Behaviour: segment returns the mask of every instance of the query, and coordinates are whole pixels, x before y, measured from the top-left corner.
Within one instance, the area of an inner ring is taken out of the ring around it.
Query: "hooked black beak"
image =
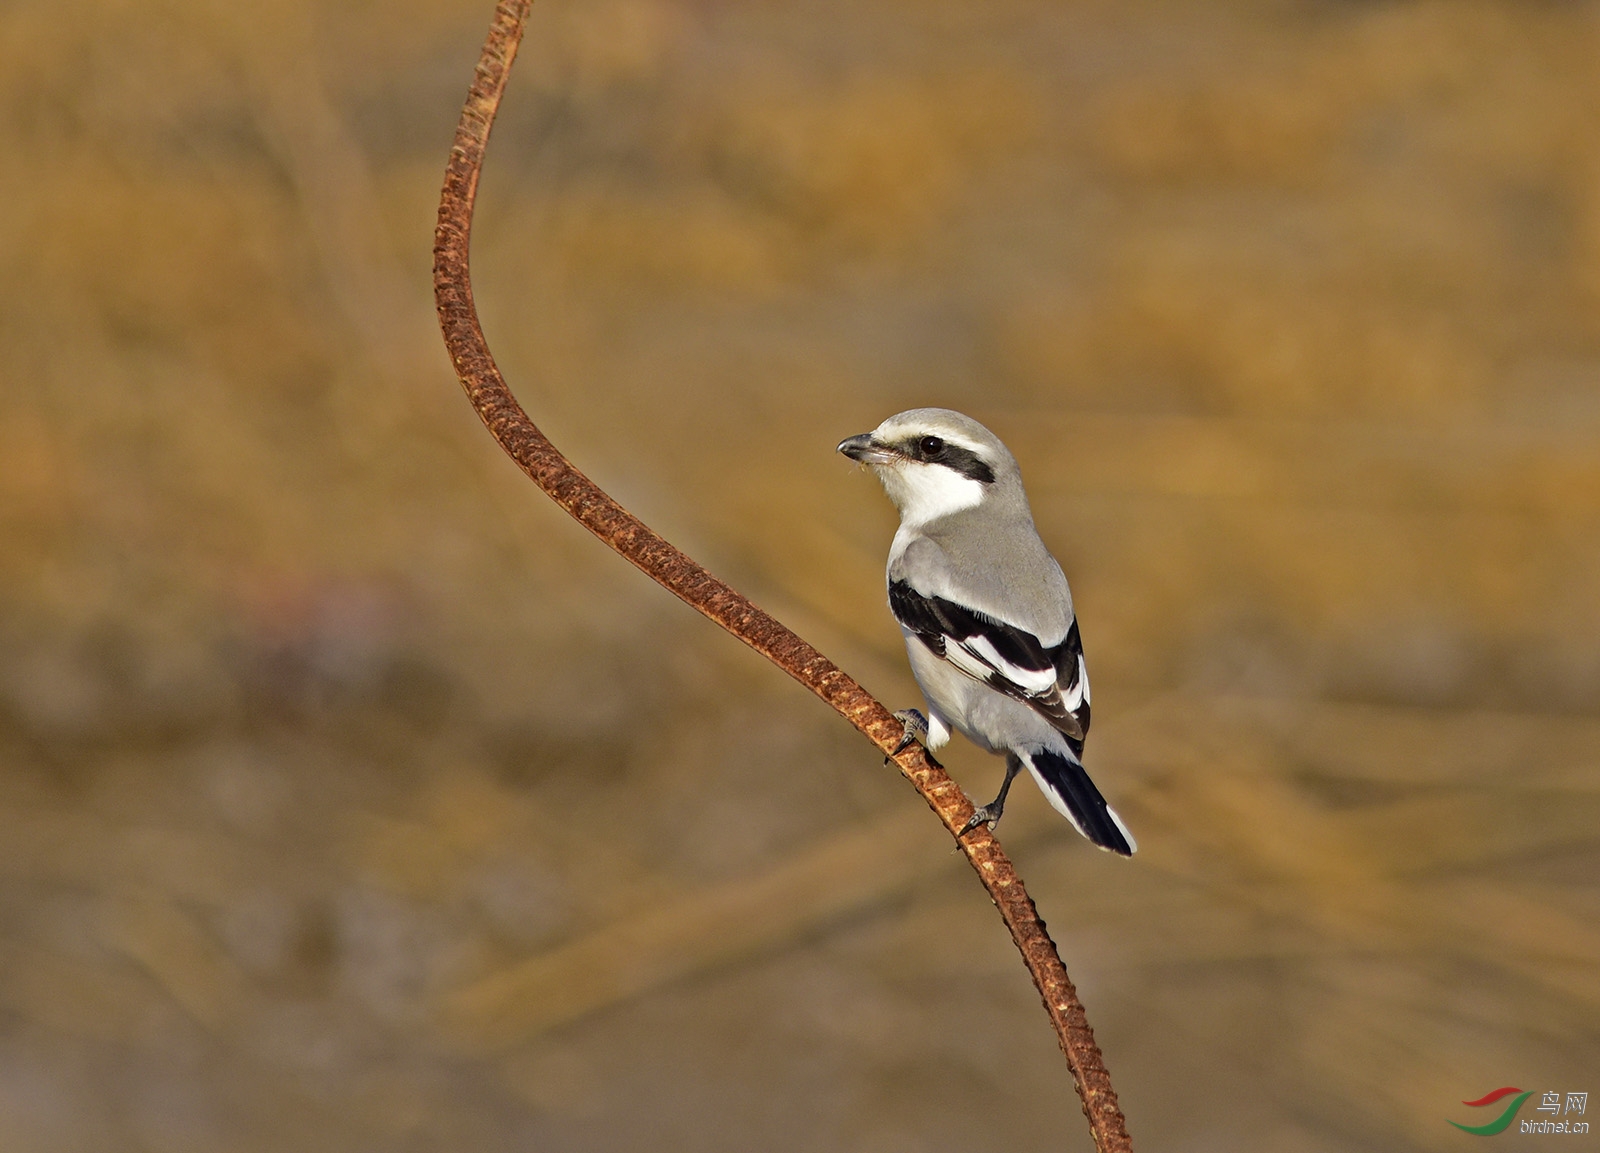
[[[871,433],[863,433],[844,440],[837,447],[838,452],[865,465],[878,465],[891,463],[898,458],[897,454],[876,442]]]

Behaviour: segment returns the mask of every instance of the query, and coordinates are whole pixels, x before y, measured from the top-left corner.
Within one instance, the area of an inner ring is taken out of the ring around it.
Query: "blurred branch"
[[[520,1044],[543,1032],[675,980],[783,946],[856,911],[893,898],[948,863],[949,855],[926,836],[922,818],[913,812],[900,811],[832,837],[758,875],[740,878],[655,906],[499,970],[451,994],[444,1008],[444,1026],[451,1036],[471,1050],[498,1050]]]
[[[443,1025],[452,1038],[470,1050],[493,1051],[522,1044],[544,1032],[681,978],[782,948],[855,913],[892,900],[949,867],[950,854],[927,837],[922,818],[912,811],[896,811],[862,826],[837,833],[754,876],[737,878],[644,910],[492,972],[451,993],[444,1004]],[[1061,832],[1053,811],[1037,806],[1008,813],[1008,838],[1015,844],[1032,842]]]
[[[902,727],[882,704],[802,639],[650,530],[583,475],[543,435],[512,396],[490,354],[478,321],[470,287],[469,246],[472,212],[487,139],[524,27],[531,0],[500,0],[458,126],[446,172],[435,236],[434,292],[445,341],[459,377],[481,419],[512,459],[557,503],[595,535],[674,594],[769,659],[833,707],[887,754],[900,741]],[[982,829],[957,841],[998,908],[1034,980],[1067,1059],[1096,1144],[1101,1153],[1132,1148],[1105,1065],[1070,978],[1011,862],[991,835]],[[896,758],[899,767],[954,836],[973,809],[959,787],[915,745]]]
[[[318,61],[319,40],[306,11],[288,5],[266,13],[252,5],[241,12],[226,12],[237,45],[235,58],[245,78],[256,120],[294,189],[325,282],[336,305],[359,340],[362,353],[392,384],[416,379],[421,356],[420,302],[412,296],[383,224],[382,200],[365,151],[332,100]]]
[[[1188,693],[1160,695],[1108,719],[1100,731],[1100,762],[1125,783],[1123,802],[1161,833],[1144,865],[1185,885],[1200,877],[1239,917],[1208,916],[1175,929],[1171,911],[1119,936],[1118,956],[1139,965],[1171,961],[1177,936],[1186,961],[1290,956],[1326,949],[1404,948],[1424,936],[1463,958],[1519,976],[1585,1005],[1600,1003],[1600,988],[1564,967],[1600,954],[1600,936],[1537,891],[1457,882],[1432,876],[1442,867],[1478,868],[1582,843],[1595,825],[1594,787],[1585,776],[1562,785],[1563,772],[1519,776],[1515,789],[1548,793],[1549,809],[1515,821],[1495,788],[1444,798],[1414,792],[1434,771],[1412,759],[1405,767],[1419,775],[1394,795],[1369,791],[1360,805],[1329,808],[1238,751],[1258,746],[1275,727],[1326,751],[1347,731],[1363,731],[1363,753],[1396,741],[1451,752],[1471,741],[1485,761],[1479,716],[1415,715],[1413,710]],[[790,946],[860,911],[891,901],[948,869],[951,855],[926,836],[920,815],[904,809],[828,836],[753,876],[743,876],[640,909],[531,956],[497,967],[446,995],[441,1024],[468,1051],[491,1052],[525,1044],[552,1029],[686,977]],[[1523,748],[1567,744],[1569,757],[1586,764],[1600,747],[1600,731],[1591,722],[1499,714],[1489,719]],[[1008,842],[1014,847],[1065,835],[1058,817],[1040,802],[1007,814]],[[1369,769],[1355,754],[1318,768],[1364,786]],[[1203,729],[1234,756],[1195,743],[1192,733]],[[1450,756],[1453,771],[1472,767],[1463,756]],[[1416,875],[1429,876],[1419,900]],[[1531,759],[1560,763],[1552,751]]]

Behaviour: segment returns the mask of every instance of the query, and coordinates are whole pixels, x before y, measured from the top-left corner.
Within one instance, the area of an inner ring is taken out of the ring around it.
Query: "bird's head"
[[[972,419],[949,409],[921,408],[893,415],[871,432],[851,437],[838,444],[838,451],[872,469],[907,525],[921,525],[984,503],[995,494],[1018,486],[1018,468],[1012,455],[992,432]]]

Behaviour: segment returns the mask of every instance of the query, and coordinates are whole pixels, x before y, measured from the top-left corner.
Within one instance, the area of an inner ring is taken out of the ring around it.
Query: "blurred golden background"
[[[489,153],[474,252],[488,340],[528,409],[583,468],[672,539],[814,640],[895,708],[918,701],[881,588],[893,510],[832,446],[910,405],[956,406],[995,428],[1022,460],[1040,527],[1073,579],[1097,700],[1088,764],[1141,840],[1131,863],[1095,852],[1024,786],[1001,827],[1082,991],[1141,1150],[1453,1150],[1488,1089],[1600,1090],[1600,7],[1597,3],[1073,0],[540,1]],[[11,0],[0,9],[0,365],[0,1146],[8,1151],[1088,1149],[1065,1066],[1002,927],[936,822],[872,749],[815,701],[587,538],[521,477],[475,421],[443,357],[427,289],[432,219],[449,139],[492,6],[486,1]],[[949,761],[971,793],[990,795],[1001,764],[963,747]]]

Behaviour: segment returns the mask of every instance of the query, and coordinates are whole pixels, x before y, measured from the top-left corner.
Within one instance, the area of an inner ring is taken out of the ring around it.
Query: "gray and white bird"
[[[979,808],[962,832],[999,821],[1012,780],[1026,766],[1048,799],[1087,838],[1106,850],[1131,856],[1136,841],[1082,767],[1082,753],[1091,718],[1089,682],[1068,582],[1035,529],[1016,460],[994,433],[967,416],[945,409],[921,408],[892,415],[875,430],[842,441],[837,451],[871,468],[902,515],[886,566],[889,604],[905,638],[912,670],[929,708],[926,718],[913,709],[897,714],[907,724],[907,741],[918,737],[931,752],[946,744],[953,728],[987,751],[1006,755],[1006,777],[994,801]]]

